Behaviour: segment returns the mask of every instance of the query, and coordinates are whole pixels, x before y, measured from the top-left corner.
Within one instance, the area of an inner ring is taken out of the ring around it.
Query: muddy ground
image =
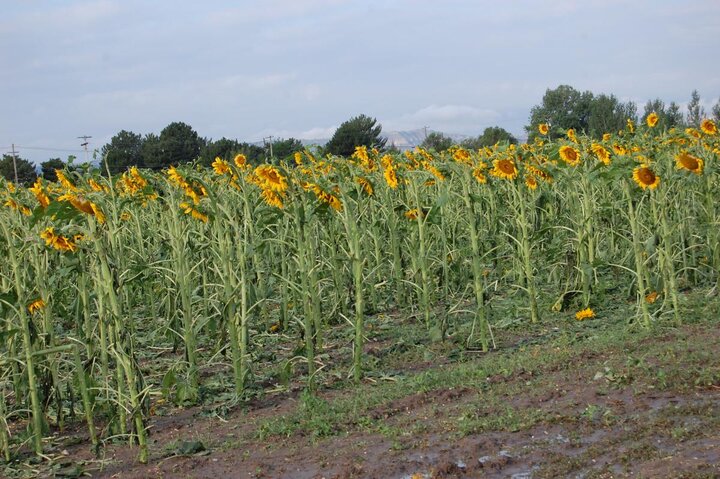
[[[48,452],[52,462],[15,464],[13,472],[33,466],[38,477],[159,478],[441,478],[445,477],[530,478],[578,477],[583,478],[644,477],[720,478],[720,325],[715,320],[643,334],[612,337],[613,332],[584,335],[577,340],[553,339],[496,353],[478,354],[459,363],[442,358],[408,365],[406,376],[364,382],[363,386],[320,390],[315,398],[302,394],[300,385],[280,393],[267,394],[244,405],[226,409],[206,406],[183,409],[157,406],[151,421],[151,458],[147,465],[136,462],[137,449],[107,442],[99,459],[92,455],[81,430],[56,435]],[[385,343],[367,346],[381,348]]]

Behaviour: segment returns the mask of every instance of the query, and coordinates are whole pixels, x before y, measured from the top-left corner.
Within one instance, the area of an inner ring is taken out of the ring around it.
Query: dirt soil
[[[204,414],[202,408],[179,409],[151,420],[151,458],[147,465],[136,462],[137,450],[124,444],[106,445],[103,458],[97,461],[83,443],[65,447],[62,453],[70,464],[83,464],[82,472],[100,478],[290,478],[294,479],[329,478],[520,478],[720,477],[720,385],[715,382],[655,388],[651,382],[631,379],[632,368],[610,373],[607,365],[613,358],[596,352],[579,350],[572,367],[543,369],[487,376],[483,385],[434,389],[391,400],[365,412],[371,426],[351,422],[335,425],[338,430],[329,437],[318,438],[301,433],[263,438],[256,432],[264,420],[295,412],[301,400],[297,394],[264,397],[244,409],[237,408],[223,417]],[[720,325],[686,326],[681,332],[668,334],[656,340],[677,345],[677,334],[683,334],[683,344],[699,343],[720,352]],[[657,360],[649,357],[646,367],[651,377],[663,378],[660,368],[683,359],[670,356]],[[367,388],[320,392],[320,396],[329,401],[352,394],[364,394]]]

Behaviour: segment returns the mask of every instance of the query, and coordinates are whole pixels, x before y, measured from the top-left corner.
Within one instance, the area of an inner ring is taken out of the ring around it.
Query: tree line
[[[547,89],[540,104],[530,110],[529,124],[525,128],[530,142],[539,135],[538,126],[543,123],[552,126],[548,136],[554,137],[571,128],[597,138],[604,133],[624,129],[628,119],[635,122],[643,121],[653,112],[659,116],[658,129],[693,127],[698,128],[703,118],[712,117],[720,123],[720,99],[708,113],[701,104],[698,90],[693,90],[685,114],[676,102],[665,103],[659,99],[650,100],[644,106],[643,114],[639,117],[637,105],[631,101],[623,102],[613,95],[595,94],[589,91],[580,91],[568,85],[561,85],[554,89]],[[189,124],[173,121],[158,134],[152,133],[144,135],[125,130],[119,132],[100,149],[101,169],[115,175],[132,166],[154,169],[161,169],[173,165],[196,161],[200,164],[208,166],[218,157],[229,161],[241,152],[251,164],[287,160],[296,152],[304,149],[302,142],[296,138],[278,139],[264,146],[226,138],[215,140],[201,137]],[[361,114],[342,123],[327,144],[316,149],[319,155],[331,154],[342,156],[350,156],[358,145],[381,150],[393,150],[395,145],[387,145],[387,139],[381,136],[382,127],[375,118]],[[14,166],[12,155],[4,154],[0,164],[0,175],[14,182],[16,166],[18,182],[28,185],[34,182],[39,173],[31,162],[17,157]],[[501,127],[493,126],[485,129],[481,135],[463,140],[460,145],[470,150],[494,145],[499,142],[518,143],[518,139]],[[66,161],[54,157],[40,164],[40,175],[51,181],[55,180],[55,169],[79,167],[72,156]],[[439,132],[432,132],[426,136],[421,146],[441,152],[454,145],[453,139]]]

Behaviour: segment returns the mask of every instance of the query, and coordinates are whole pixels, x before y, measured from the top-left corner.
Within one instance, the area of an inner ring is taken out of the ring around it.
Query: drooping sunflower
[[[276,167],[269,165],[261,165],[255,168],[254,173],[260,182],[263,189],[268,189],[274,192],[281,193],[287,189],[288,185],[287,180]]]
[[[660,177],[654,173],[650,167],[645,165],[634,168],[633,173],[633,179],[638,186],[644,190],[648,188],[652,190],[656,188],[660,182]]]
[[[39,176],[32,187],[27,189],[34,194],[38,202],[42,208],[46,208],[50,202],[50,198],[46,193],[42,183],[42,180]]]
[[[197,209],[191,204],[186,202],[182,202],[179,206],[185,214],[189,215],[193,218],[203,222],[204,223],[208,223],[208,216]]]
[[[53,248],[63,252],[73,252],[78,248],[74,241],[64,236],[56,234],[53,227],[47,227],[40,235],[40,237],[45,240],[47,246],[52,246]]]
[[[676,168],[679,170],[683,169],[689,171],[698,175],[702,174],[704,163],[702,159],[696,157],[689,154],[685,152],[682,152],[675,156]]]
[[[575,130],[572,128],[571,128],[567,130],[567,133],[566,133],[569,140],[575,143],[577,143],[577,139]]]
[[[610,165],[610,154],[608,150],[601,145],[597,143],[593,143],[591,146],[591,151],[595,154],[599,161],[606,165]]]
[[[396,189],[398,186],[398,181],[395,169],[392,163],[389,163],[385,166],[383,175],[388,186],[392,189]]]
[[[537,180],[536,179],[534,175],[530,174],[529,174],[525,176],[525,185],[531,190],[536,190],[538,186]]]
[[[417,219],[419,215],[419,212],[417,208],[406,211],[404,214],[406,218],[413,221]]]
[[[653,112],[648,115],[646,119],[646,123],[648,127],[653,128],[658,124],[659,118],[656,112]]]
[[[718,133],[718,129],[714,121],[710,119],[704,119],[701,123],[700,127],[703,132],[704,133],[708,135],[715,135]]]
[[[355,177],[355,182],[361,186],[363,190],[368,196],[372,196],[374,191],[373,187],[369,180],[363,177]]]
[[[497,159],[493,161],[493,170],[491,170],[491,174],[501,179],[514,180],[518,174],[518,170],[513,159],[509,158],[502,159]]]
[[[38,298],[27,305],[28,313],[32,314],[37,311],[39,311],[46,307],[46,303],[41,299],[43,298]]]
[[[657,300],[659,295],[657,291],[653,291],[651,292],[645,296],[645,299],[646,303],[651,304],[655,303]]]
[[[261,195],[263,199],[268,205],[276,207],[282,209],[284,205],[282,195],[281,193],[277,193],[269,189],[267,189],[262,191]]]
[[[607,142],[609,142],[611,138],[611,134],[609,133],[604,133],[602,136],[602,141]]]
[[[630,133],[634,133],[635,128],[634,121],[633,123],[632,119],[628,118],[626,121],[626,125],[627,129]]]
[[[693,137],[697,139],[701,138],[701,134],[700,133],[697,129],[693,128],[686,128],[685,131],[686,134]]]
[[[613,151],[619,156],[623,156],[627,154],[627,149],[625,146],[618,144],[613,144]]]
[[[578,311],[575,315],[575,319],[579,321],[586,319],[594,318],[596,316],[595,315],[594,311],[590,308],[586,308],[586,309]]]
[[[481,184],[486,184],[487,182],[487,178],[484,173],[482,168],[478,167],[473,170],[472,174],[475,179]]]
[[[580,164],[580,154],[578,150],[572,147],[567,145],[562,145],[559,150],[559,155],[561,159],[571,166],[576,166]]]
[[[547,135],[549,132],[550,127],[549,126],[547,123],[542,123],[538,125],[538,130],[541,135]]]
[[[228,162],[217,156],[211,166],[217,175],[221,176],[227,174],[231,174],[230,166]]]

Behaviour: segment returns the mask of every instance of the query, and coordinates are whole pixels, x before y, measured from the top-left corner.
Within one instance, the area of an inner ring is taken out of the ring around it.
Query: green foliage
[[[206,141],[205,144],[200,153],[200,163],[206,166],[210,165],[218,157],[226,161],[232,161],[235,155],[241,151],[241,143],[236,140],[223,137],[221,139],[214,141]]]
[[[161,166],[168,166],[191,162],[198,158],[204,142],[198,135],[196,131],[189,125],[182,122],[173,122],[164,128],[159,135],[159,141],[158,161]]]
[[[603,133],[614,132],[624,128],[627,118],[635,120],[637,115],[637,106],[632,102],[622,103],[613,95],[600,94],[596,96],[590,91],[581,92],[568,85],[562,85],[553,90],[548,89],[543,97],[541,105],[537,105],[531,109],[530,124],[525,127],[531,141],[539,135],[538,125],[545,123],[551,125],[550,138],[557,138],[563,136],[568,129],[575,129],[577,133],[584,132],[595,138],[600,138]]]
[[[502,143],[506,142],[510,144],[517,144],[518,140],[508,131],[498,126],[494,126],[492,127],[487,127],[482,134],[475,138],[470,138],[463,141],[462,146],[468,149],[479,149],[485,147],[490,147],[498,143]]]
[[[666,106],[660,98],[647,102],[644,108],[644,112],[641,121],[644,123],[649,115],[654,112],[658,115],[659,119],[654,131],[661,132],[671,128],[684,127],[685,125],[684,118],[679,105],[677,103],[673,102]]]
[[[700,96],[697,90],[693,90],[691,95],[691,99],[688,105],[687,122],[688,126],[695,128],[699,128],[701,122],[705,117],[706,113],[704,109],[700,104]]]
[[[66,163],[59,158],[52,158],[40,164],[41,172],[41,176],[46,180],[54,182],[57,181],[57,175],[55,170],[59,169],[61,170],[66,167]]]
[[[143,150],[144,142],[142,136],[127,130],[122,130],[111,138],[110,142],[102,147],[101,153],[104,163],[104,169],[107,168],[114,174],[122,172],[133,166],[144,166],[143,159]]]
[[[26,185],[31,185],[37,177],[37,173],[33,164],[27,160],[17,157],[15,161],[17,169],[17,182]],[[12,155],[4,154],[2,160],[0,160],[0,174],[9,181],[15,182],[15,168]]]
[[[326,153],[341,156],[351,156],[357,146],[365,146],[369,148],[383,149],[387,140],[380,136],[382,128],[375,118],[371,118],[362,114],[341,124],[325,147]]]
[[[273,142],[272,146],[274,158],[281,160],[288,160],[295,152],[304,150],[304,146],[300,140],[291,137],[287,139],[280,139]]]
[[[423,148],[435,150],[437,152],[442,152],[448,150],[454,143],[452,139],[439,132],[430,132],[424,140],[420,146]]]

